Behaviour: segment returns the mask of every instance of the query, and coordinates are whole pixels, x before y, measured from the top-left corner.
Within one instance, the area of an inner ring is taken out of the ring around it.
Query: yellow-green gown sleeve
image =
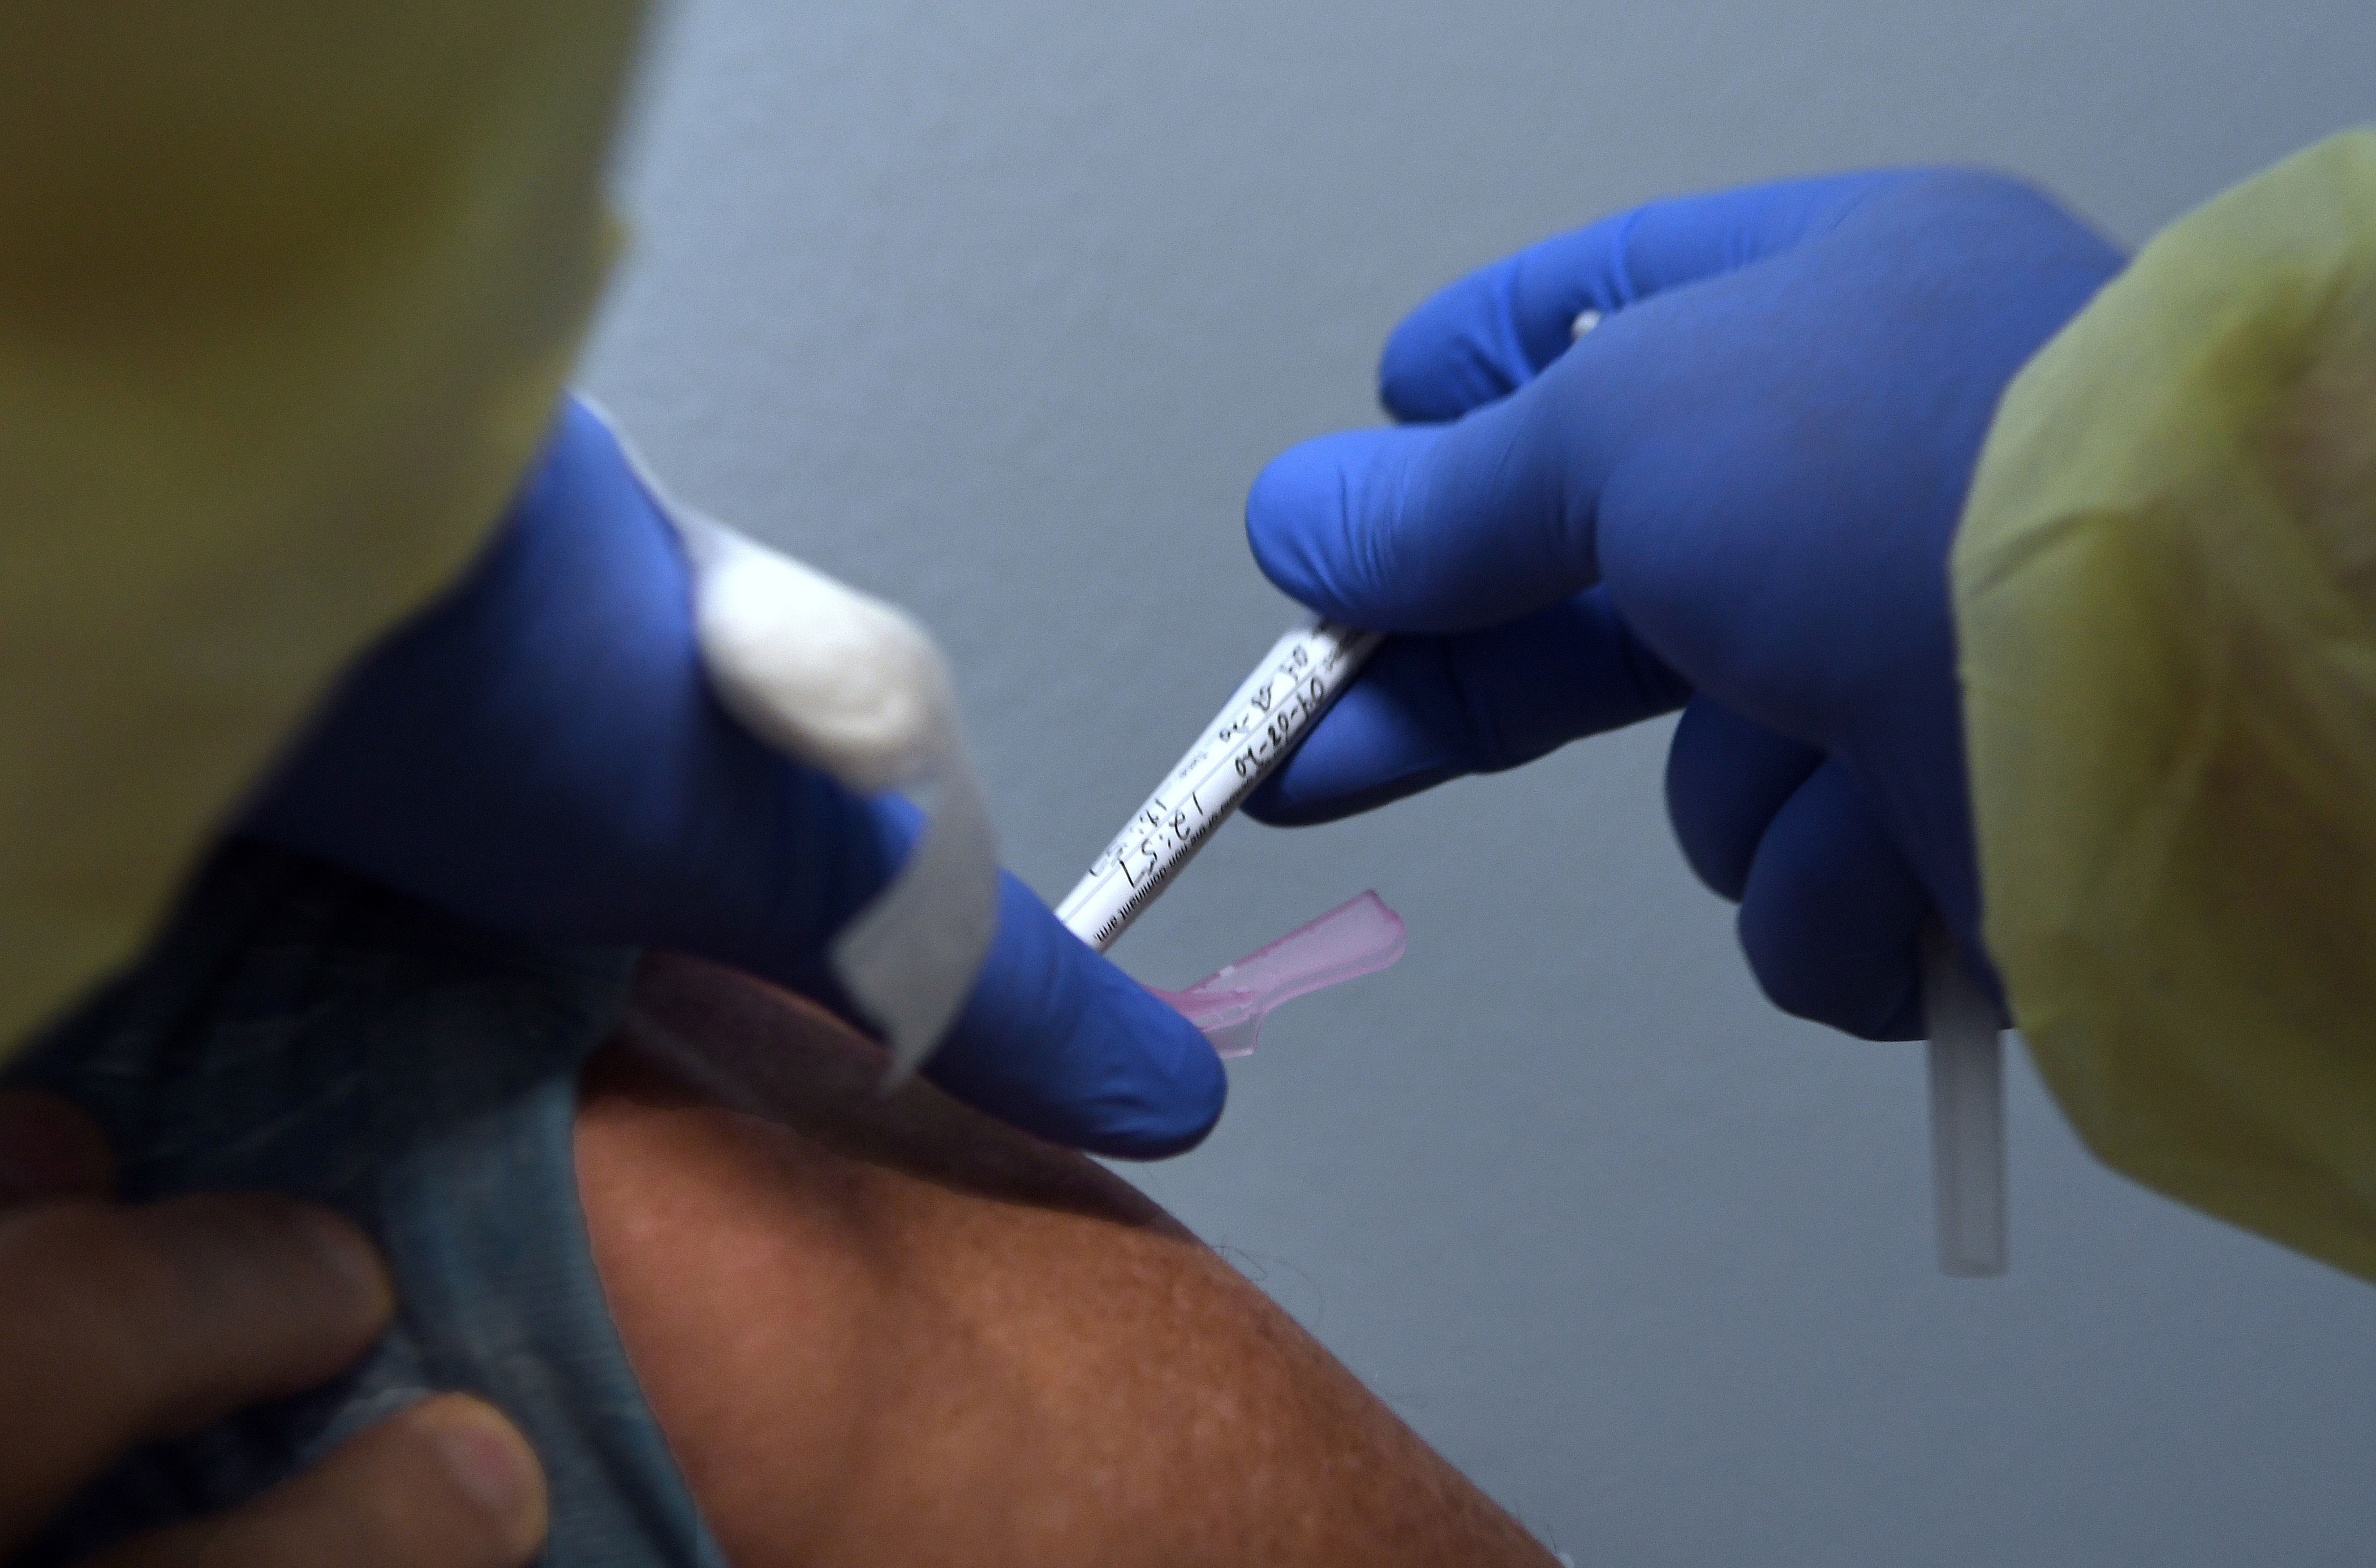
[[[2330,138],[2220,196],[2162,233],[2008,387],[1980,463],[1952,563],[1988,942],[2043,1077],[2097,1154],[2146,1184],[2360,1276],[2376,1279],[2376,132]]]
[[[604,160],[641,21],[636,0],[560,5],[494,0],[225,0],[204,5],[108,2],[0,7],[0,1051],[133,950],[199,847],[346,659],[466,565],[534,451],[592,305],[613,240],[603,198]]]

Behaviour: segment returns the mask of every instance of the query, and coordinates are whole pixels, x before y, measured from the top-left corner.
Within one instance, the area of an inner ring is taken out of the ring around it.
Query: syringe
[[[1055,911],[1061,922],[1100,953],[1110,947],[1344,692],[1382,636],[1320,619],[1287,633],[1230,698],[1193,747],[1124,826]]]

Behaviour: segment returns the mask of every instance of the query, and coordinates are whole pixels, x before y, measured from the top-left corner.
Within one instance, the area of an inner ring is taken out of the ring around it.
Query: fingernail
[[[112,1159],[103,1137],[86,1114],[51,1095],[21,1091],[0,1092],[0,1203],[99,1194],[109,1186]]]
[[[454,1484],[490,1518],[509,1530],[533,1507],[537,1486],[535,1461],[523,1441],[493,1411],[473,1402],[457,1401],[450,1411],[443,1412],[431,1438]]]

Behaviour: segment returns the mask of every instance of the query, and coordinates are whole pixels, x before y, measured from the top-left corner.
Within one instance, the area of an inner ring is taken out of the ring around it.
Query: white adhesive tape
[[[618,443],[647,493],[678,529],[693,573],[696,635],[704,667],[722,705],[759,739],[863,794],[899,790],[925,811],[925,829],[902,867],[833,939],[828,949],[835,974],[857,1006],[889,1039],[894,1060],[886,1088],[901,1083],[925,1061],[964,1005],[996,933],[998,877],[994,834],[963,743],[946,665],[927,634],[906,614],[675,501],[624,439]]]

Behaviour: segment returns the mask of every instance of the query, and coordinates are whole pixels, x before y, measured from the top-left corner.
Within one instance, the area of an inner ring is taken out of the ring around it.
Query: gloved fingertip
[[[1886,836],[1861,790],[1840,762],[1820,764],[1775,816],[1758,846],[1736,925],[1744,954],[1767,997],[1783,1011],[1874,1040],[1914,1039],[1922,1033],[1919,934],[1930,914],[1930,897],[1911,867]]]
[[[1752,971],[1768,1000],[1783,1012],[1870,1041],[1894,1041],[1922,1038],[1923,1025],[1917,932],[1908,932],[1903,944],[1851,944],[1839,941],[1835,931],[1805,932],[1801,916],[1754,896],[1743,902],[1736,922],[1740,943]]]
[[[1444,422],[1512,395],[1540,374],[1573,344],[1579,315],[1614,310],[1621,303],[1610,266],[1610,236],[1606,224],[1540,242],[1473,272],[1440,291],[1409,314],[1390,335],[1380,360],[1380,403],[1399,422]]]
[[[1186,1151],[1210,1133],[1227,1099],[1227,1074],[1212,1047],[1185,1019],[1066,931],[1028,888],[1010,876],[1003,880],[1000,932],[977,988],[949,1037],[925,1067],[923,1075],[960,1099],[1051,1142],[1111,1157],[1148,1160]]]
[[[1137,999],[1115,1004],[1112,1022],[1132,1039],[1129,1071],[1117,1075],[1099,1102],[1085,1149],[1110,1157],[1143,1160],[1164,1158],[1188,1152],[1205,1140],[1218,1123],[1228,1097],[1228,1073],[1208,1039],[1182,1016],[1133,981]]]
[[[1128,1159],[1158,1159],[1186,1152],[1200,1144],[1218,1123],[1229,1092],[1226,1071],[1211,1045],[1187,1020],[1133,983],[1142,1002],[1134,1003],[1118,994],[1108,1000],[1096,1025],[1066,1052],[1079,1070],[1064,1080],[1021,1080],[962,1051],[940,1053],[925,1067],[925,1075],[956,1097],[1042,1139],[1098,1155]]]
[[[1512,393],[1535,374],[1511,323],[1506,299],[1512,266],[1506,259],[1443,290],[1407,316],[1391,334],[1382,352],[1378,373],[1380,403],[1392,418],[1403,422],[1444,422]]]
[[[1268,826],[1303,826],[1305,820],[1299,811],[1299,802],[1287,786],[1288,769],[1284,765],[1252,790],[1241,806],[1241,813],[1251,819]]]
[[[1248,541],[1259,568],[1280,590],[1323,614],[1359,625],[1381,624],[1379,596],[1367,588],[1374,573],[1375,544],[1396,489],[1396,447],[1425,433],[1369,429],[1336,433],[1291,447],[1264,468],[1249,492],[1245,513]]]
[[[1776,814],[1824,759],[1821,752],[1746,719],[1713,699],[1699,696],[1685,707],[1670,742],[1663,785],[1669,818],[1688,864],[1702,883],[1719,896],[1738,904],[1745,896],[1758,845]]]
[[[1328,568],[1330,542],[1344,528],[1344,481],[1335,439],[1325,437],[1289,448],[1265,465],[1249,490],[1245,510],[1247,539],[1259,570],[1282,592],[1325,613],[1333,611],[1333,575]]]
[[[1300,768],[1292,758],[1252,794],[1241,809],[1248,816],[1266,826],[1291,828],[1322,825],[1361,814],[1422,791],[1467,771],[1455,766],[1371,767],[1359,759],[1322,757]]]

